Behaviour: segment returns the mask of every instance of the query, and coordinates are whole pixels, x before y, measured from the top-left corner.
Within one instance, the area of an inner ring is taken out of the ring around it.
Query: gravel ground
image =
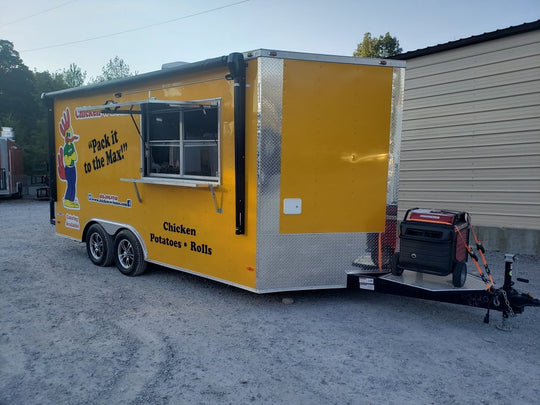
[[[537,404],[540,397],[540,308],[527,308],[523,314],[511,319],[512,332],[503,332],[497,329],[501,313],[492,312],[490,324],[483,324],[484,309],[385,295],[367,291],[331,290],[259,295],[190,275],[151,265],[145,275],[129,279],[114,268],[94,267],[86,256],[85,245],[57,236],[48,220],[48,203],[26,200],[0,200],[0,404],[332,404]],[[540,258],[521,255],[516,269],[519,276],[532,280],[516,287],[540,297]],[[503,284],[503,251],[488,254],[495,280]],[[286,306],[282,298],[292,298],[295,302]]]

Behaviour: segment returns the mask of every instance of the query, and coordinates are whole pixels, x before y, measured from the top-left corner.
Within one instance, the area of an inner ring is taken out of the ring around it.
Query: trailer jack
[[[427,274],[405,270],[400,277],[385,271],[360,271],[348,274],[348,287],[353,288],[366,289],[378,292],[428,300],[484,308],[488,310],[483,322],[489,323],[489,314],[490,310],[502,311],[503,321],[497,328],[504,330],[510,330],[508,323],[509,318],[523,312],[526,306],[540,307],[540,300],[527,293],[520,292],[513,288],[512,273],[512,266],[515,260],[515,255],[505,254],[505,278],[504,285],[500,288],[487,289],[485,284],[481,278],[470,274],[463,287],[454,287],[450,281],[437,275]],[[519,278],[519,281],[527,281]]]
[[[535,298],[529,293],[522,293],[513,288],[514,283],[512,280],[513,264],[515,261],[515,255],[509,254],[505,254],[505,266],[504,283],[503,287],[494,291],[494,300],[497,304],[501,304],[499,297],[503,298],[502,320],[501,324],[496,325],[498,329],[504,331],[510,331],[513,329],[509,324],[509,318],[514,316],[519,313],[522,313],[526,306],[540,306],[540,300]],[[490,308],[488,306],[488,310],[484,319],[484,323],[489,323],[489,312]],[[516,280],[528,283],[528,280],[519,278]]]

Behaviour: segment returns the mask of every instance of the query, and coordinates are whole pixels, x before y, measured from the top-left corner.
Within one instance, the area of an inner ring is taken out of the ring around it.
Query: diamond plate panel
[[[401,144],[401,135],[403,111],[403,103],[404,83],[405,69],[401,68],[393,68],[393,75],[392,101],[391,112],[390,142],[389,153],[388,183],[387,194],[387,204],[397,204],[398,200],[399,182],[399,168]]]
[[[264,246],[259,257],[257,272],[257,289],[264,292],[277,291],[322,288],[340,288],[346,286],[347,274],[358,269],[352,264],[359,252],[365,249],[366,243],[366,234],[304,234],[300,235],[288,234],[281,235],[260,235],[260,246]]]
[[[257,178],[257,188],[258,195],[257,202],[257,235],[274,234],[279,234],[280,190],[281,155],[282,100],[283,86],[283,59],[261,58],[258,61],[258,107]]]

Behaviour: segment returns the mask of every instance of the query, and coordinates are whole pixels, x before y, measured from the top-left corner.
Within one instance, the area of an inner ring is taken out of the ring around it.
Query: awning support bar
[[[245,198],[246,194],[245,187],[246,176],[245,175],[245,116],[246,94],[246,67],[242,53],[231,53],[227,59],[227,63],[230,73],[230,78],[234,80],[234,107],[235,171],[236,223],[236,234],[241,235],[245,234]]]

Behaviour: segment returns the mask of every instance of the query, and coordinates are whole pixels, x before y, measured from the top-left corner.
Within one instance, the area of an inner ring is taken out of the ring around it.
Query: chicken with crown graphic
[[[76,165],[78,157],[74,142],[78,140],[79,136],[75,134],[71,124],[71,119],[69,107],[66,107],[59,122],[59,129],[60,133],[64,139],[64,146],[60,146],[57,156],[58,166],[58,174],[60,179],[68,184],[63,199],[63,206],[68,209],[78,209],[80,208],[76,193],[77,174]]]

